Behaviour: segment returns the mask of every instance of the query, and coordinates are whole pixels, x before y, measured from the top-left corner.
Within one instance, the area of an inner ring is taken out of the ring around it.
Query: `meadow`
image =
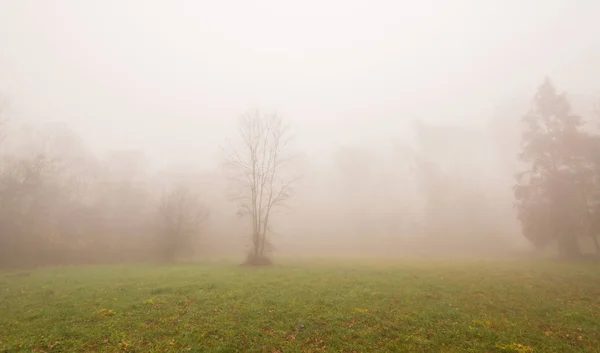
[[[83,266],[0,272],[0,352],[371,352],[600,352],[600,265],[592,263],[561,263],[542,261],[407,261],[393,260],[327,261],[286,262],[267,268],[241,267],[229,262],[203,264]]]

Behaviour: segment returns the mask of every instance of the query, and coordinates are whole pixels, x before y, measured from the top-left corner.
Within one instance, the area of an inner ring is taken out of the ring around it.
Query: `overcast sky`
[[[98,153],[108,149],[131,148],[143,149],[153,161],[160,163],[188,161],[209,168],[215,163],[218,145],[230,133],[236,117],[249,108],[258,107],[279,111],[294,124],[299,145],[310,154],[331,150],[354,139],[382,139],[401,134],[410,120],[420,118],[480,125],[491,115],[494,105],[514,95],[531,95],[546,74],[552,76],[561,89],[580,94],[600,96],[600,0],[497,0],[382,1],[370,0],[310,0],[298,1],[270,0],[171,1],[83,0],[0,0],[0,90],[14,120],[66,120]]]

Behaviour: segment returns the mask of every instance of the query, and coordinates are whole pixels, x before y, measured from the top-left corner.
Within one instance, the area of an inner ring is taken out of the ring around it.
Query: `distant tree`
[[[142,194],[134,196],[139,200],[135,207],[125,207],[124,196],[131,196],[123,190],[112,189],[110,181],[102,171],[96,157],[89,152],[77,135],[61,124],[46,124],[39,126],[25,126],[11,133],[11,143],[0,165],[0,265],[23,266],[106,261],[133,260],[147,242],[140,241],[126,225],[148,223],[139,211],[145,202]],[[118,213],[121,218],[131,218],[127,224],[116,222],[113,213]],[[120,202],[107,202],[118,198]]]
[[[357,240],[363,239],[372,240],[372,236],[376,233],[376,222],[372,218],[374,211],[377,211],[376,206],[380,201],[382,183],[376,181],[384,179],[381,170],[377,170],[376,156],[367,149],[353,146],[346,146],[337,151],[333,163],[339,173],[336,179],[336,184],[331,188],[339,192],[339,198],[343,204],[338,207],[344,214],[343,226],[348,227],[346,231]]]
[[[103,164],[105,168],[103,194],[101,200],[105,211],[106,231],[117,237],[126,237],[130,239],[138,238],[138,242],[131,242],[131,247],[138,249],[152,226],[149,217],[156,211],[156,205],[151,202],[145,162],[145,156],[142,151],[132,150],[113,150],[108,153]]]
[[[192,243],[208,213],[191,190],[177,187],[162,195],[153,193],[157,188],[149,187],[154,179],[145,172],[143,155],[136,151],[118,151],[111,154],[104,160],[93,154],[78,135],[63,123],[24,125],[10,131],[10,143],[2,144],[0,155],[0,266],[30,266],[63,264],[132,262],[156,258],[154,236],[158,221],[161,227],[162,255],[170,261],[185,254],[185,250],[192,249]]]
[[[194,245],[194,241],[200,230],[201,225],[205,222],[208,217],[209,213],[208,209],[202,204],[197,196],[186,185],[180,185],[164,193],[159,204],[158,216],[160,235],[159,249],[163,260],[170,262],[175,261],[178,257],[189,254],[189,251],[193,249]]]
[[[490,187],[492,183],[488,182],[484,185],[486,169],[490,169],[490,164],[483,164],[480,152],[487,146],[481,141],[473,138],[474,133],[467,128],[459,126],[438,126],[415,120],[416,145],[412,153],[413,161],[413,170],[417,189],[421,195],[422,202],[423,232],[436,240],[436,245],[445,244],[444,247],[464,248],[465,244],[474,249],[477,245],[483,247],[491,244],[490,239],[494,238],[496,248],[501,240],[497,238],[499,230],[493,219],[497,214],[497,209],[491,206],[497,202],[489,202],[495,196]]]
[[[290,140],[289,131],[289,125],[284,124],[282,118],[275,113],[265,114],[257,110],[244,114],[239,121],[238,132],[239,144],[232,144],[228,150],[227,165],[235,172],[232,179],[234,186],[234,199],[237,203],[239,216],[250,216],[252,225],[251,238],[251,247],[245,264],[256,265],[265,265],[270,264],[270,259],[266,256],[271,244],[268,238],[270,231],[273,211],[278,207],[283,206],[292,194],[295,179],[287,176],[284,172],[285,163],[289,160],[286,151]]]
[[[64,204],[67,200],[64,196],[63,169],[60,161],[42,154],[38,154],[27,158],[12,160],[5,167],[0,180],[0,231],[3,235],[5,243],[2,249],[8,252],[2,260],[12,264],[35,265],[44,264],[61,238],[61,225],[59,221],[65,208]]]
[[[585,182],[586,189],[582,190],[582,196],[585,200],[587,208],[587,230],[595,245],[596,251],[600,255],[600,246],[598,238],[600,235],[600,101],[594,107],[593,125],[589,137],[588,135],[586,150],[589,161],[588,168],[586,175]]]
[[[594,174],[593,157],[597,139],[582,129],[584,122],[581,117],[572,113],[570,105],[564,94],[559,94],[548,78],[539,87],[534,99],[532,107],[522,120],[525,126],[522,138],[522,150],[519,156],[521,160],[529,165],[527,170],[517,175],[517,183],[514,188],[519,218],[524,235],[537,246],[541,247],[556,242],[560,253],[563,257],[576,257],[581,254],[578,237],[590,235],[595,242],[597,240],[592,234],[593,211],[596,207],[593,202],[598,189],[597,178]]]
[[[9,218],[4,215],[8,212],[4,211],[8,206],[7,198],[8,184],[5,179],[6,169],[6,162],[2,143],[6,135],[5,134],[6,119],[3,113],[2,107],[0,105],[0,266],[5,264],[8,262],[7,258],[11,251],[10,247],[12,242],[12,236],[9,232],[10,230],[6,223]]]

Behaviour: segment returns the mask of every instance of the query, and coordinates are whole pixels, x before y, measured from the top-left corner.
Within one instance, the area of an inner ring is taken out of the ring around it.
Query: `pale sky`
[[[563,91],[600,97],[600,0],[525,0],[517,1],[455,0],[437,1],[315,0],[295,1],[273,0],[169,1],[87,0],[0,0],[0,89],[13,120],[37,121],[58,120],[68,122],[96,152],[124,148],[142,149],[155,163],[190,162],[209,168],[217,162],[218,146],[230,133],[237,116],[254,107],[280,111],[294,126],[298,145],[310,155],[328,152],[356,139],[384,139],[403,134],[409,121],[418,118],[483,125],[495,106],[507,97],[532,94],[545,75],[550,75]]]

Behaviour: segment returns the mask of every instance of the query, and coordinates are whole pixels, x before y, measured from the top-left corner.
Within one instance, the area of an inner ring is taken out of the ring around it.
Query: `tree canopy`
[[[534,97],[530,111],[523,118],[524,129],[519,159],[527,165],[527,169],[517,175],[517,183],[513,189],[517,203],[518,218],[521,223],[523,234],[539,248],[556,242],[561,256],[574,257],[581,254],[579,243],[580,238],[587,237],[592,239],[598,252],[596,219],[598,218],[599,186],[599,137],[584,126],[585,122],[582,117],[573,113],[566,95],[558,92],[550,80],[546,79],[539,87]]]

